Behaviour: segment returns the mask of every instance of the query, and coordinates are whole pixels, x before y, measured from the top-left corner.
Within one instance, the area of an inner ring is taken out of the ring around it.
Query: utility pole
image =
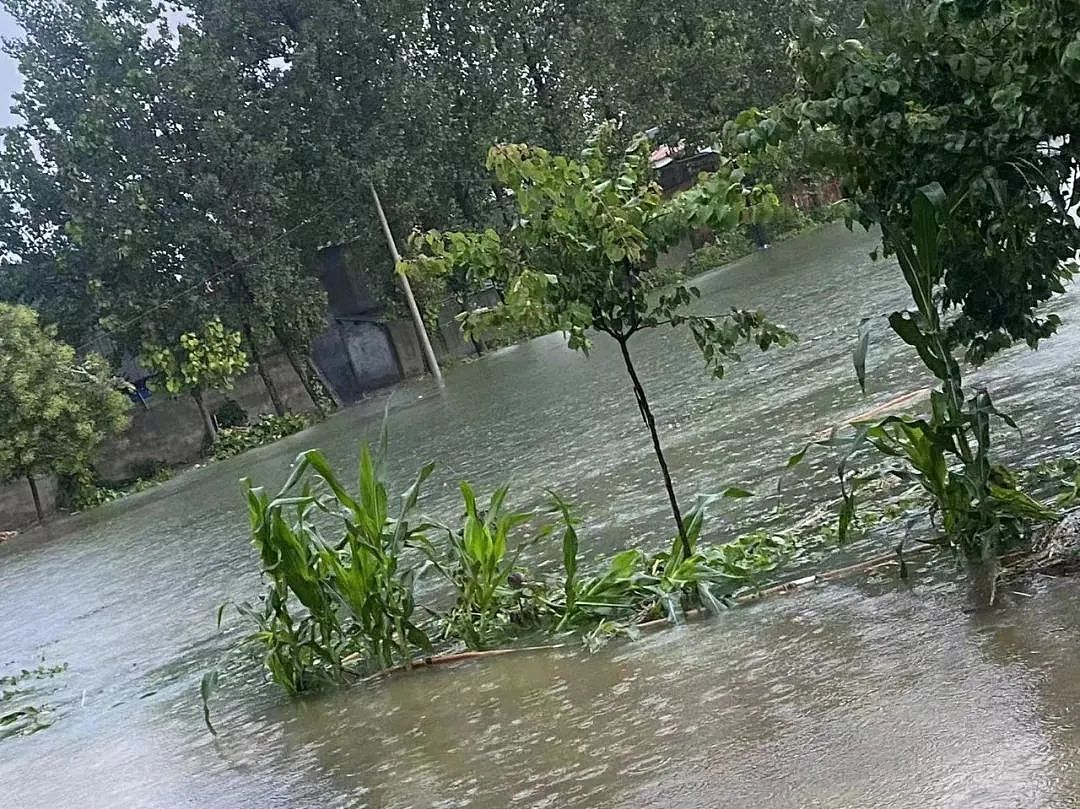
[[[401,258],[378,195],[373,182],[368,182],[379,218],[395,267],[395,271],[399,278],[406,301],[412,317],[417,335],[422,347],[427,366],[440,387],[444,387],[445,383],[426,328],[412,291],[410,283],[406,275],[396,270]]]

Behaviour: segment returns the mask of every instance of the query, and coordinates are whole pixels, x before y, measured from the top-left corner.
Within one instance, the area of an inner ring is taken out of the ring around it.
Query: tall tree
[[[284,301],[308,323],[325,316],[325,295],[307,276],[292,237],[297,229],[289,218],[289,197],[280,177],[288,159],[282,119],[272,114],[264,91],[235,69],[218,44],[186,24],[176,28],[160,4],[139,1],[100,3],[71,0],[61,3],[14,2],[11,9],[27,31],[25,39],[7,44],[28,78],[15,110],[24,120],[6,133],[1,165],[12,213],[6,232],[9,250],[22,260],[7,276],[19,296],[56,308],[70,334],[80,341],[106,337],[115,351],[129,350],[146,342],[169,345],[215,316],[244,334],[273,404],[281,411],[284,407],[263,359],[263,348],[275,340],[275,309]],[[63,299],[48,293],[55,283],[75,293]],[[293,338],[291,351],[307,351],[306,341]]]

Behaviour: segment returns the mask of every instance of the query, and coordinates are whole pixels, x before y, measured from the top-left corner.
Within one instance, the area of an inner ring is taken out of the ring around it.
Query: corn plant
[[[995,419],[1016,429],[1013,419],[997,410],[988,392],[982,389],[970,396],[964,391],[961,367],[953,353],[955,345],[941,312],[938,290],[945,275],[943,244],[948,235],[939,218],[946,205],[945,193],[937,184],[920,189],[914,202],[913,237],[886,222],[883,226],[915,304],[915,310],[890,314],[889,323],[894,332],[917,352],[924,365],[942,384],[931,395],[931,413],[928,419],[912,419],[894,416],[863,427],[856,437],[852,452],[867,442],[886,456],[903,462],[888,472],[907,482],[917,483],[934,499],[933,514],[940,518],[941,543],[957,548],[970,559],[990,559],[1024,536],[1029,522],[1055,519],[1058,514],[1021,491],[1014,474],[991,458],[991,425]],[[864,478],[846,479],[845,460],[839,469],[845,497],[840,522],[840,540],[844,540],[855,509],[855,489]],[[865,355],[868,340],[864,331],[854,360],[861,385],[865,380]]]
[[[246,611],[259,624],[255,637],[267,648],[266,663],[272,678],[292,693],[304,690],[322,679],[339,681],[352,660],[371,670],[409,664],[416,650],[430,652],[431,640],[412,618],[415,610],[414,586],[419,570],[408,562],[407,549],[422,527],[409,523],[423,483],[433,470],[432,464],[421,469],[414,484],[402,494],[397,518],[391,518],[386,486],[371,450],[365,445],[361,451],[358,494],[349,493],[320,451],[310,450],[299,455],[295,469],[277,496],[272,499],[245,480],[253,540],[269,583],[262,613]],[[324,538],[325,519],[340,532],[331,542]]]
[[[457,596],[454,608],[443,618],[445,637],[460,638],[471,649],[483,649],[505,634],[511,623],[525,624],[535,614],[530,597],[532,587],[516,567],[522,551],[548,533],[543,531],[511,548],[511,534],[532,519],[532,512],[509,512],[504,507],[509,488],[506,484],[493,493],[486,509],[479,509],[472,486],[464,481],[460,486],[465,508],[464,522],[460,530],[440,526],[447,539],[442,550],[424,537],[414,538],[430,562],[455,589]]]
[[[574,522],[565,504],[559,503],[566,527],[563,546],[567,571],[562,615],[557,630],[578,624],[625,620],[637,621],[665,617],[675,623],[681,622],[686,610],[697,607],[715,613],[723,610],[738,591],[757,585],[761,578],[797,556],[801,549],[794,536],[760,531],[717,546],[701,547],[699,541],[705,515],[699,504],[688,515],[685,534],[674,538],[668,550],[650,555],[639,549],[628,549],[613,556],[600,574],[578,580],[576,555],[579,541]],[[685,552],[684,539],[689,541],[690,553]]]
[[[389,499],[377,459],[366,445],[361,449],[358,492],[348,491],[319,450],[301,453],[289,478],[275,497],[245,481],[254,546],[259,554],[267,586],[260,605],[240,604],[236,609],[256,627],[249,637],[262,648],[269,677],[292,694],[347,680],[354,673],[411,665],[415,655],[433,653],[432,637],[416,617],[415,582],[428,569],[436,570],[455,591],[454,605],[445,612],[425,608],[442,630],[436,637],[445,648],[458,643],[481,650],[531,631],[595,630],[592,635],[609,637],[639,621],[665,616],[678,623],[688,609],[722,610],[731,597],[797,554],[800,548],[791,535],[760,532],[715,547],[698,547],[704,517],[700,505],[689,513],[684,532],[674,537],[668,550],[650,555],[636,548],[616,554],[598,575],[580,575],[578,521],[567,504],[555,497],[555,511],[562,518],[563,575],[530,581],[518,560],[529,547],[553,535],[549,525],[521,531],[536,515],[507,509],[508,486],[499,487],[482,506],[468,482],[460,486],[465,511],[459,529],[414,518],[420,489],[434,467],[425,465],[401,498],[396,518],[390,516]],[[208,718],[206,701],[215,684],[207,680],[203,690],[204,714]]]

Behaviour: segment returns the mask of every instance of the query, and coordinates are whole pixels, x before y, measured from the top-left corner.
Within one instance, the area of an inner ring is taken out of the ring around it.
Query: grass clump
[[[218,439],[213,448],[214,459],[220,460],[236,456],[252,449],[272,443],[304,430],[313,423],[312,416],[304,413],[289,413],[282,416],[270,415],[260,416],[253,424],[224,427],[218,431]]]

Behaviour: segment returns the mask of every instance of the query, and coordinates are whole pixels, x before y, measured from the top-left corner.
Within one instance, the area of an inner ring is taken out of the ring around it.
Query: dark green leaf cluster
[[[100,356],[92,355],[79,359],[72,347],[56,339],[56,329],[41,326],[33,309],[0,303],[0,481],[59,473],[78,475],[89,469],[95,451],[105,439],[123,429],[127,422],[128,402]]]
[[[1080,84],[1072,74],[1080,10],[1070,2],[1003,3],[906,2],[898,14],[873,4],[868,7],[866,40],[834,41],[811,22],[803,27],[795,57],[801,84],[798,99],[787,111],[795,127],[809,126],[831,132],[838,141],[832,157],[849,193],[859,202],[861,222],[887,224],[886,249],[897,250],[896,231],[912,237],[913,207],[919,189],[936,182],[944,194],[942,210],[947,226],[941,249],[944,272],[928,292],[949,319],[943,335],[950,346],[967,348],[969,359],[977,364],[1018,339],[1034,346],[1055,332],[1060,320],[1040,307],[1063,290],[1080,247],[1080,226],[1070,211],[1076,201],[1072,179],[1080,168],[1076,122],[1080,117]]]

